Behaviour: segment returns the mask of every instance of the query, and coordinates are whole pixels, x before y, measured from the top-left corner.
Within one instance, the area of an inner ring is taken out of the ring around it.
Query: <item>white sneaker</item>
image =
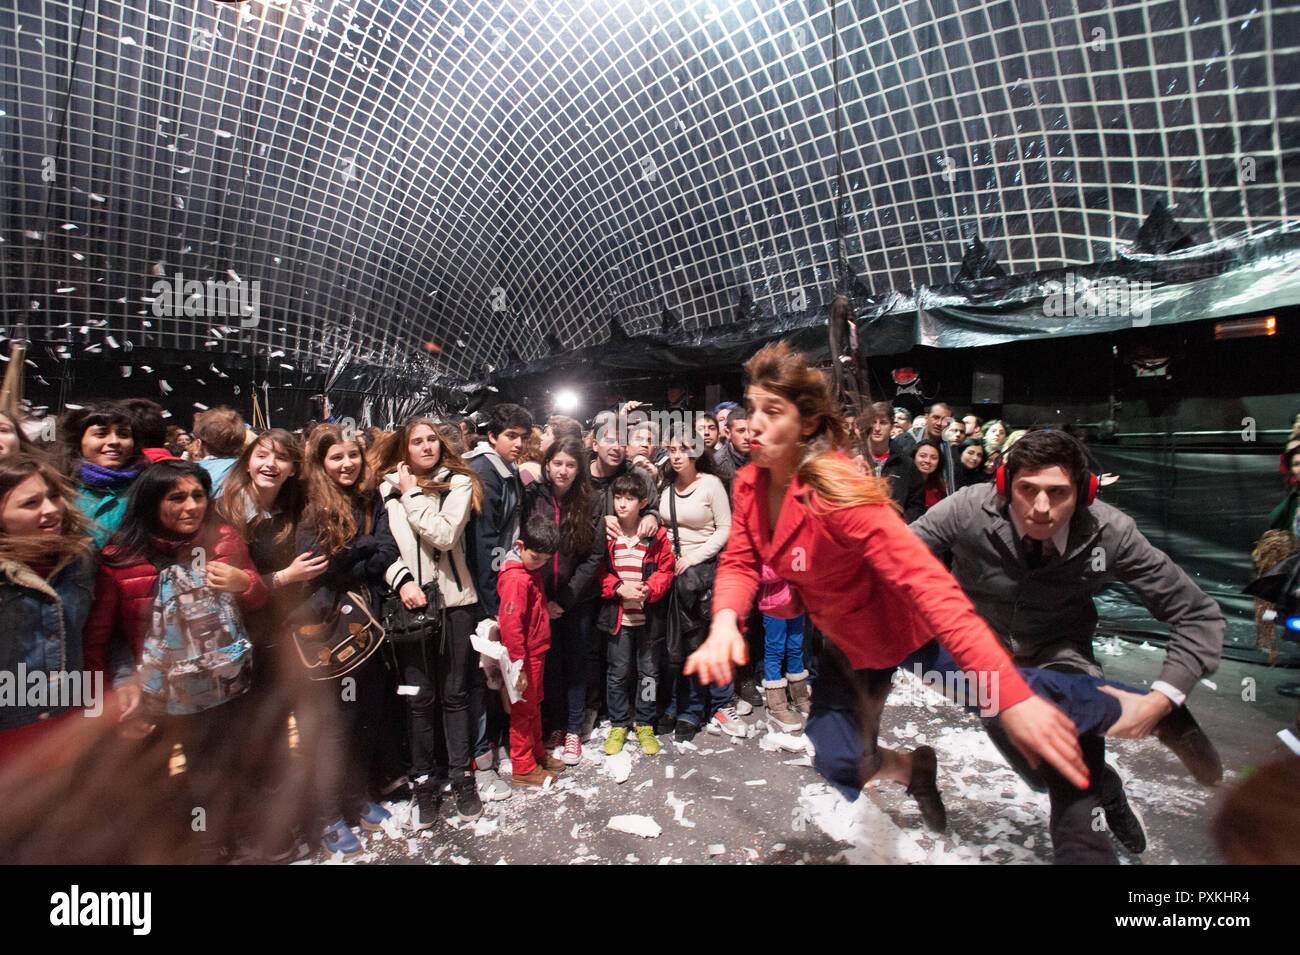
[[[487,770],[479,770],[475,772],[476,782],[480,798],[483,802],[500,801],[510,798],[512,791],[511,786],[494,772]]]
[[[719,709],[714,715],[707,726],[707,730],[715,735],[724,733],[733,737],[741,738],[747,736],[747,727],[741,720],[735,707],[727,706]]]
[[[743,717],[751,714],[754,709],[753,705],[737,695],[731,702],[731,708],[734,709],[737,715]]]

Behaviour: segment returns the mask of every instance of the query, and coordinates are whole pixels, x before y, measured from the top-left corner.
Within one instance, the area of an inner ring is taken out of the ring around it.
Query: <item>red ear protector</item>
[[[1095,501],[1100,485],[1099,475],[1085,469],[1081,475],[1077,487],[1078,497],[1085,507],[1089,506]],[[1007,453],[1005,453],[995,472],[996,493],[1010,501],[1011,489],[1006,470],[1006,461]],[[1065,432],[1057,431],[1053,429],[1042,429],[1044,433],[1055,433],[1063,435],[1076,444],[1083,452],[1083,446],[1077,439]]]

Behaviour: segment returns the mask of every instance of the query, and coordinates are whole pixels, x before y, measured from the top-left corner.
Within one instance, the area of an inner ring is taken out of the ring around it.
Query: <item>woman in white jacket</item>
[[[391,530],[401,555],[388,569],[387,581],[409,610],[428,606],[431,597],[439,600],[445,612],[431,614],[431,624],[424,637],[397,647],[399,684],[417,689],[414,695],[404,695],[409,717],[411,756],[410,778],[414,789],[413,823],[418,830],[434,825],[443,790],[449,782],[455,794],[456,811],[463,821],[476,820],[483,810],[472,769],[470,691],[471,677],[478,658],[471,652],[470,637],[475,628],[477,595],[465,558],[465,533],[470,517],[481,509],[482,490],[478,478],[453,449],[441,442],[436,421],[414,417],[376,444],[373,454]]]

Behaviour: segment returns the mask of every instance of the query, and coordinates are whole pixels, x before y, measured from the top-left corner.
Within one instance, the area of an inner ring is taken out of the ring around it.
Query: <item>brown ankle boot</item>
[[[802,731],[804,724],[799,714],[790,708],[787,698],[787,681],[782,679],[775,681],[763,680],[763,686],[766,702],[766,717],[770,726],[778,732],[792,733]]]
[[[801,674],[787,674],[789,694],[793,708],[805,717],[811,714],[811,691],[808,679],[808,673],[805,669]]]
[[[545,755],[537,760],[539,766],[552,775],[560,775],[568,766],[560,759],[555,758],[549,751]]]
[[[542,787],[548,779],[554,779],[554,774],[546,771],[541,765],[537,765],[531,772],[522,775],[517,773],[512,774],[512,781],[514,786],[527,787]]]

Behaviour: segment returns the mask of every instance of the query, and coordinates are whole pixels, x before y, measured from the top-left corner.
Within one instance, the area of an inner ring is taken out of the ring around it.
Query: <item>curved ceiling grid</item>
[[[384,364],[407,364],[426,341],[441,348],[431,367],[456,379],[605,340],[614,320],[630,335],[674,327],[700,338],[748,313],[819,315],[840,280],[864,295],[949,282],[976,237],[1014,274],[1111,258],[1161,199],[1203,240],[1266,230],[1284,221],[1297,203],[1297,10],[1266,3],[1200,0],[1141,3],[937,0],[887,3],[572,0],[291,2],[22,0],[7,16],[3,54],[3,326],[80,350],[143,345],[259,353],[286,363],[353,353]],[[204,314],[158,315],[153,288],[174,277],[258,282],[262,321],[254,327]]]

